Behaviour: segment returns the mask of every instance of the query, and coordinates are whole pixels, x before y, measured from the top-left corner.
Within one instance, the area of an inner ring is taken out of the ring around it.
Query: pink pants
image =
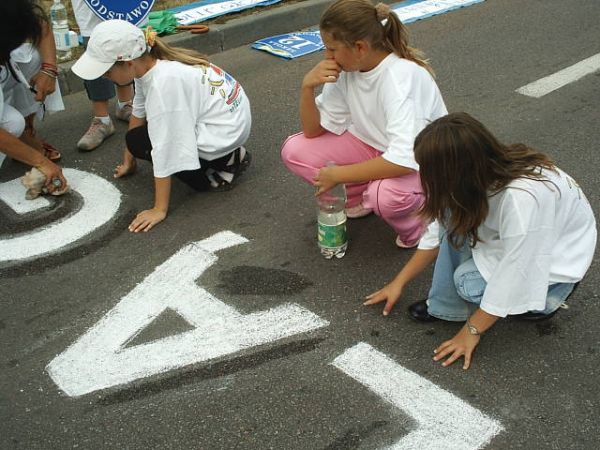
[[[423,223],[416,215],[424,200],[418,172],[404,176],[346,185],[347,197],[347,207],[354,207],[362,202],[365,208],[373,209],[375,213],[384,219],[396,232],[405,244],[411,244],[417,242],[423,234],[425,228]],[[291,136],[284,142],[282,149],[282,159],[287,168],[293,173],[312,184],[318,170],[331,161],[339,165],[356,164],[380,156],[381,152],[366,144],[347,131],[340,136],[327,132],[315,138],[306,138],[302,132]]]

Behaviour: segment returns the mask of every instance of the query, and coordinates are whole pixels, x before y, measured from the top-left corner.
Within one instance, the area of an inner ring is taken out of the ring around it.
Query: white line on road
[[[462,400],[422,377],[398,364],[366,343],[360,343],[346,351],[332,362],[334,366],[367,387],[385,400],[411,416],[417,423],[417,428],[388,448],[396,450],[473,450],[481,448],[488,444],[494,436],[504,430],[500,423],[488,417]]]
[[[596,71],[600,70],[600,53],[599,53],[553,74],[526,85],[516,90],[518,93],[535,98],[539,98],[570,83],[574,82],[587,75]]]
[[[138,379],[231,354],[326,326],[328,322],[306,309],[294,304],[285,304],[266,310],[243,315],[196,284],[196,280],[219,258],[213,252],[247,242],[245,238],[229,231],[225,231],[186,246],[158,267],[128,294],[93,327],[46,367],[53,381],[69,396],[80,396],[94,391],[128,383]],[[174,310],[196,328],[192,330],[135,346],[126,345],[166,309]]]

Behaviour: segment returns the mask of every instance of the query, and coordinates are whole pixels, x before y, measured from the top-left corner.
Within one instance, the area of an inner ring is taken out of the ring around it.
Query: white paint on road
[[[587,75],[600,70],[600,53],[599,53],[562,70],[519,88],[516,92],[530,97],[539,98],[564,86],[578,80]]]
[[[240,351],[327,326],[328,322],[299,305],[287,304],[264,311],[243,315],[213,296],[194,282],[218,259],[213,252],[247,242],[243,237],[226,230],[204,240],[187,245],[157,268],[128,294],[91,329],[46,367],[53,381],[69,396],[78,396],[114,386],[127,384],[134,380],[232,354]],[[174,310],[196,329],[131,347],[126,345],[167,308]]]
[[[0,262],[24,260],[55,252],[81,239],[106,223],[116,215],[121,201],[121,192],[109,182],[96,175],[74,169],[63,169],[63,173],[72,190],[76,191],[83,199],[83,205],[80,210],[60,220],[41,228],[14,236],[10,236],[0,239]],[[2,186],[2,195],[0,199],[19,214],[29,212],[20,205],[20,201],[25,198],[25,187],[17,188],[14,180]],[[33,211],[44,206],[31,200]]]
[[[26,214],[50,206],[50,202],[42,196],[36,198],[31,200],[26,200],[26,188],[22,183],[20,178],[16,178],[16,179],[0,184],[0,200],[12,209],[16,213],[20,215]]]
[[[417,422],[417,428],[390,447],[395,450],[463,450],[480,449],[489,443],[493,437],[504,430],[500,423],[488,417],[462,400],[422,377],[398,364],[366,343],[360,343],[346,351],[332,362],[333,365],[368,388],[389,403],[402,410]]]

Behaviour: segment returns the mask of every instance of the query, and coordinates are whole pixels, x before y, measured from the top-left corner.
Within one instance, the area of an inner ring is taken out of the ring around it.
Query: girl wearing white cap
[[[249,136],[251,124],[250,104],[243,89],[234,78],[192,50],[171,47],[160,41],[150,27],[144,32],[126,21],[110,20],[96,26],[92,33],[85,53],[72,67],[73,72],[83,79],[95,79],[103,75],[120,86],[135,81],[135,94],[123,162],[116,167],[114,177],[118,178],[133,173],[136,168],[136,158],[148,160],[153,164],[155,183],[155,198],[154,207],[139,213],[128,227],[131,232],[148,231],[167,216],[172,174],[197,191],[220,191],[230,189],[234,181],[250,163],[250,155],[243,146]]]

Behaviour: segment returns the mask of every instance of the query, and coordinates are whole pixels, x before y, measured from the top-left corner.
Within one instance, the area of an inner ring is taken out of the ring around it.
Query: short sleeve
[[[320,114],[320,122],[322,127],[331,132],[337,135],[341,135],[347,129],[351,122],[350,110],[343,91],[340,86],[343,81],[341,77],[336,83],[326,83],[323,87],[322,93],[316,98],[315,102]]]
[[[417,128],[416,107],[412,98],[408,97],[402,99],[385,98],[383,106],[387,124],[385,131],[389,142],[388,146],[382,157],[386,160],[392,163],[415,170],[420,169],[414,158],[414,143],[417,133]]]
[[[172,90],[160,89],[152,89],[147,92],[146,115],[148,126],[148,132],[152,147],[151,153],[155,177],[166,177],[178,172],[186,170],[194,170],[200,167],[198,152],[196,132],[196,124],[191,113],[183,102],[178,102],[177,99],[181,97],[182,92],[177,91],[177,86],[172,86]]]
[[[134,80],[135,90],[134,99],[133,97],[132,113],[135,117],[142,118],[146,118],[145,103],[145,95],[143,91],[143,88],[140,82],[136,79]]]
[[[418,245],[418,250],[429,250],[438,248],[440,244],[440,226],[437,220],[430,223],[427,228]]]

